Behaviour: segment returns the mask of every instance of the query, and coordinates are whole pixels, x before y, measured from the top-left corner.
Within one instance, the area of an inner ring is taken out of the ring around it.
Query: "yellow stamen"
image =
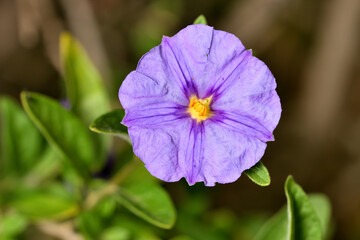
[[[209,97],[205,99],[198,99],[197,97],[193,96],[190,100],[188,111],[193,119],[195,119],[199,122],[200,122],[207,119],[208,118],[212,115],[212,113],[210,109],[211,97]]]

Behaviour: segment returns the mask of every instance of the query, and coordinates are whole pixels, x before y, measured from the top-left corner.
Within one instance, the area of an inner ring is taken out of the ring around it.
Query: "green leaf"
[[[90,129],[95,132],[104,134],[108,134],[119,137],[120,138],[126,141],[131,144],[132,144],[127,132],[127,127],[121,124],[121,122],[125,115],[125,113],[124,109],[119,109],[107,113],[99,117],[92,122],[90,126]]]
[[[0,100],[1,130],[1,151],[0,172],[0,176],[10,175],[21,176],[28,172],[37,161],[43,150],[44,144],[45,142],[40,133],[36,128],[28,117],[20,107],[11,99],[3,96]]]
[[[289,240],[322,240],[322,228],[321,223],[305,192],[303,190],[294,180],[292,176],[289,176],[286,181],[285,186],[285,191],[288,203],[287,207],[289,223],[288,228],[289,229],[288,236]]]
[[[131,236],[131,234],[129,230],[125,228],[117,226],[112,227],[108,228],[103,232],[101,239],[102,240],[125,240],[132,239]]]
[[[94,157],[95,155],[93,146],[87,128],[71,113],[62,107],[59,103],[52,99],[43,95],[29,92],[21,92],[21,99],[24,109],[46,139],[70,160],[74,168],[80,176],[86,179],[89,177],[89,171],[90,167],[95,161]]]
[[[64,190],[63,186],[57,185],[54,184],[44,189],[21,189],[21,188],[11,195],[11,199],[9,205],[17,209],[23,215],[32,219],[42,219],[46,218],[59,219],[65,219],[73,216],[78,213],[79,209],[75,202],[69,194]]]
[[[199,15],[201,16],[198,16],[195,20],[193,24],[195,25],[196,24],[202,24],[207,25],[207,21],[204,15]]]
[[[0,219],[0,239],[10,239],[14,238],[17,239],[19,238],[15,238],[18,234],[22,233],[26,228],[27,224],[27,222],[24,216],[20,214],[15,212],[11,212],[1,216]]]
[[[285,207],[284,207],[272,217],[261,227],[260,231],[256,234],[255,239],[256,240],[274,240],[272,239],[281,240],[286,240],[287,238],[287,231],[288,227],[287,216],[287,212]]]
[[[325,239],[329,239],[330,237],[331,232],[329,228],[331,220],[331,204],[329,199],[326,195],[318,193],[316,194],[308,194],[309,200],[315,211],[321,223],[322,227],[322,232]]]
[[[280,240],[286,240],[287,238],[288,221],[287,216],[287,209],[284,207],[279,211],[263,225],[258,233],[255,238],[255,240],[271,240],[275,239]],[[321,194],[309,194],[308,198],[322,224],[322,229],[324,234],[327,235],[328,230],[330,221],[331,206],[329,200],[325,195]]]
[[[61,61],[63,66],[64,76],[67,85],[67,90],[74,112],[79,115],[82,120],[88,125],[94,119],[98,116],[110,110],[110,103],[103,82],[99,73],[89,58],[85,50],[77,40],[72,37],[69,33],[65,32],[61,34],[60,41],[60,47]]]
[[[255,238],[255,240],[271,240],[275,239],[280,240],[284,240],[288,239],[288,224],[288,220],[287,209],[288,208],[284,207],[280,210],[262,226]],[[323,236],[329,237],[329,226],[331,214],[331,205],[329,199],[325,195],[317,193],[318,194],[309,194],[308,198],[311,205],[314,209],[317,215],[320,220],[322,227]],[[309,238],[294,238],[297,239],[312,239],[311,237]]]
[[[63,162],[64,156],[60,153],[52,146],[48,146],[43,152],[43,153],[38,159],[38,161],[27,175],[25,179],[26,183],[31,183],[32,185],[36,185],[43,181],[48,179],[53,178],[59,173],[61,169],[61,165]]]
[[[156,184],[147,182],[140,182],[120,188],[118,192],[120,199],[121,203],[129,210],[136,215],[140,217],[150,223],[154,225],[162,228],[169,229],[174,225],[176,218],[176,214],[175,209],[171,200],[166,191]]]
[[[268,186],[271,182],[270,176],[268,171],[266,167],[263,165],[261,161],[259,161],[259,162],[249,169],[243,172],[253,181],[253,182],[261,186]]]
[[[120,226],[126,229],[130,232],[131,236],[129,239],[138,240],[160,240],[160,238],[156,236],[156,232],[159,232],[151,225],[141,219],[134,216],[129,213],[122,211],[119,215],[115,217],[114,221],[112,226]]]
[[[131,174],[130,174],[126,177],[122,183],[122,185],[130,185],[136,182],[142,181],[143,182],[152,182],[156,183],[160,181],[159,179],[151,175],[147,169],[145,168],[144,164],[139,164],[137,164],[134,169],[131,170]],[[138,161],[140,163],[141,161],[140,159],[136,159],[136,161]]]
[[[79,229],[86,240],[92,240],[99,239],[99,236],[103,230],[103,224],[102,219],[92,212],[83,212],[77,219],[77,221]]]
[[[90,240],[97,240],[102,238],[100,237],[104,231],[104,229],[109,227],[109,224],[113,224],[109,220],[115,218],[113,217],[117,215],[116,210],[117,202],[115,198],[111,196],[108,196],[103,198],[96,203],[92,208],[82,212],[77,219],[77,224],[81,232],[85,239]],[[98,179],[90,183],[92,184],[88,187],[92,189],[93,187],[100,188],[104,186],[105,182]]]
[[[92,63],[85,50],[79,42],[68,33],[65,32],[61,34],[60,41],[60,49],[61,61],[63,68],[63,73],[66,84],[67,93],[71,102],[72,110],[85,124],[87,126],[97,117],[110,110],[110,101],[108,97],[104,83],[99,73],[93,63]],[[94,134],[91,136],[93,136],[99,148],[96,154],[98,154],[97,168],[99,168],[102,164],[110,144],[110,139],[106,136],[101,136]]]

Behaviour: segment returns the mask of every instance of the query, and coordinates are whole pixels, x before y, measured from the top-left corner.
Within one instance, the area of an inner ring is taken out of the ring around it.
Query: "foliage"
[[[258,163],[251,168],[247,170],[244,172],[252,181],[261,186],[268,186],[270,183],[270,176],[268,171],[261,161],[258,162]]]
[[[201,15],[199,16],[195,19],[194,24],[202,24],[207,25],[207,21],[204,15]]]
[[[285,191],[287,199],[287,207],[284,207],[269,220],[263,226],[255,238],[257,240],[277,239],[292,240],[296,239],[301,240],[305,240],[310,239],[314,240],[318,239],[320,240],[330,236],[328,231],[330,220],[331,209],[329,201],[325,195],[319,194],[311,194],[308,197],[301,187],[294,180],[292,176],[289,176],[285,183]]]

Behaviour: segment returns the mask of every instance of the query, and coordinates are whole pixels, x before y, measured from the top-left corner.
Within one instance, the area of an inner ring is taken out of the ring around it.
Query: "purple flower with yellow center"
[[[122,123],[128,127],[128,132],[132,142],[134,153],[144,162],[145,166],[152,175],[162,180],[170,182],[179,181],[183,176],[190,185],[203,181],[206,186],[213,186],[217,183],[228,183],[237,180],[243,171],[250,168],[258,162],[263,155],[266,147],[266,142],[274,140],[272,132],[278,123],[281,112],[280,100],[275,90],[276,82],[268,67],[261,61],[252,55],[251,51],[245,49],[240,40],[232,34],[214,29],[209,26],[199,24],[188,26],[172,37],[164,36],[160,45],[152,49],[141,58],[136,69],[127,76],[119,90],[119,98],[126,113]]]

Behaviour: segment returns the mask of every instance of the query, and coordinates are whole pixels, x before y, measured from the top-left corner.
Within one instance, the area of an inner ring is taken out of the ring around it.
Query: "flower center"
[[[198,99],[197,97],[193,96],[190,100],[188,111],[193,119],[195,119],[199,122],[204,120],[210,117],[212,113],[210,109],[211,97],[209,97],[205,99]]]

